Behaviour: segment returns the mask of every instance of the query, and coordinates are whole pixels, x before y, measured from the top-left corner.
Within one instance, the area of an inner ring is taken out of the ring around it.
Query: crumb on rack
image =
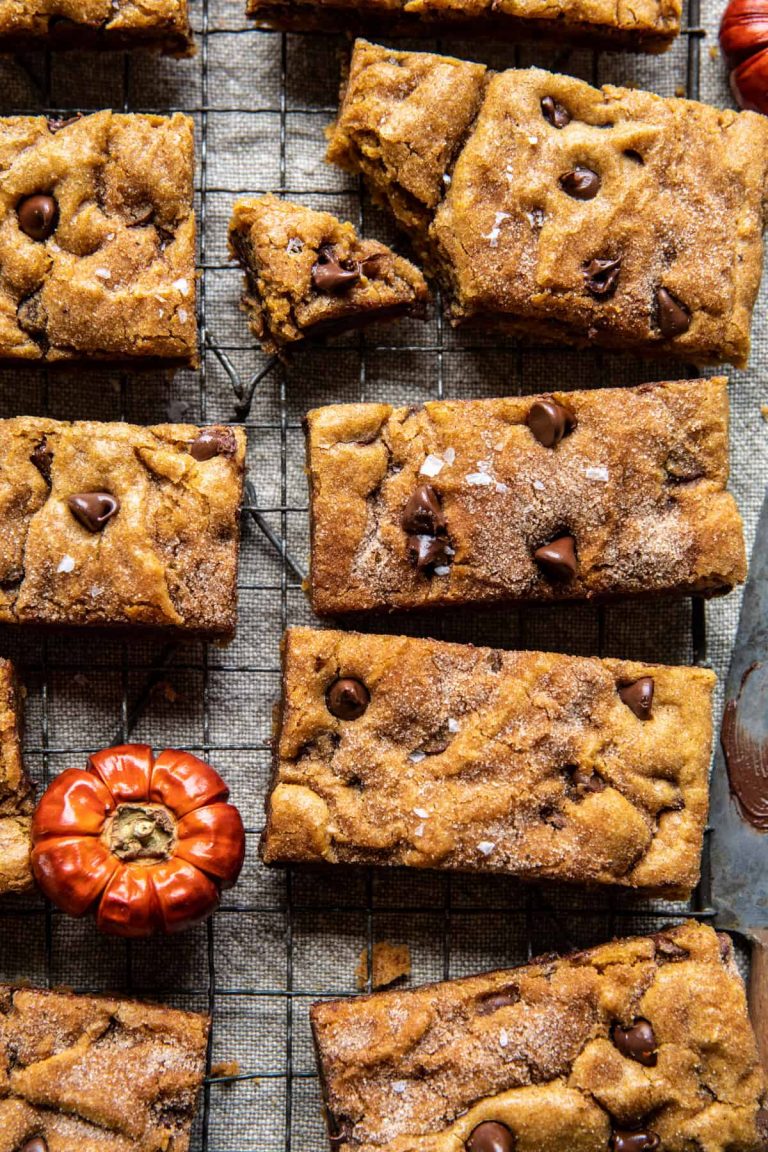
[[[761,405],[761,414],[764,420],[768,423],[768,404]]]
[[[683,84],[678,84],[675,88],[675,96],[679,98],[684,98],[686,95],[686,86]]]
[[[229,1061],[220,1061],[212,1064],[210,1072],[211,1078],[218,1078],[239,1076],[241,1070],[239,1062],[234,1059]]]
[[[386,987],[399,980],[409,978],[411,971],[411,959],[408,945],[384,941],[373,944],[373,961],[371,977],[371,985],[373,989]],[[361,952],[355,971],[356,988],[363,990],[367,987],[369,971],[368,949],[366,946]]]
[[[708,51],[709,55],[712,60],[716,60],[719,56],[719,48],[715,43],[709,46]]]

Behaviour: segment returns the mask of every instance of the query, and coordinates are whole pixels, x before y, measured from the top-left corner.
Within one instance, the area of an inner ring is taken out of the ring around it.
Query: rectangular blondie
[[[231,639],[235,627],[239,518],[244,476],[245,434],[242,428],[215,425],[203,430],[191,425],[133,426],[125,423],[61,422],[45,418],[17,417],[0,421],[0,623],[34,625],[125,627],[141,626],[221,640]]]
[[[546,340],[677,356],[695,363],[747,363],[751,315],[761,276],[765,190],[768,177],[768,121],[755,113],[720,110],[695,102],[610,86],[597,90],[581,80],[536,69],[511,69],[494,75],[482,66],[432,54],[397,51],[357,41],[337,120],[330,131],[329,160],[365,177],[375,198],[389,206],[441,282],[453,323],[472,323]]]
[[[384,609],[407,609],[472,603],[542,601],[667,593],[724,593],[745,578],[746,564],[742,527],[736,504],[726,489],[728,470],[728,405],[725,379],[646,384],[638,387],[471,401],[437,401],[416,409],[377,404],[336,405],[311,411],[306,420],[312,549],[308,594],[315,612],[324,616]]]
[[[671,1152],[702,1147],[709,1152],[755,1152],[764,1147],[760,1108],[765,1083],[730,938],[690,921],[647,937],[623,939],[558,959],[546,956],[525,966],[417,988],[313,1005],[311,1015],[332,1146],[339,1152],[444,1152],[563,1152]]]
[[[151,0],[140,3],[135,0],[0,0],[0,53],[23,51],[46,45],[56,50],[78,49],[119,50],[146,48],[173,56],[188,56],[193,50],[187,0]]]
[[[196,365],[195,220],[193,208],[193,127],[190,117],[120,114],[104,111],[63,122],[39,117],[0,118],[0,170],[3,174],[0,196],[0,361],[39,361],[102,360],[137,364]]]
[[[0,658],[0,895],[27,890],[33,883],[30,863],[30,830],[34,799],[33,788],[24,771],[21,752],[22,692],[12,663]]]
[[[102,1152],[187,1152],[198,1096],[204,1077],[209,1020],[208,1016],[130,1000],[0,985],[0,1065],[4,1069],[0,1099],[0,1152],[72,1152],[76,1149]]]
[[[707,777],[711,751],[713,674],[707,670],[531,652],[509,652],[421,639],[293,628],[284,636],[282,692],[275,743],[275,762],[261,851],[266,863],[294,862],[392,865],[512,874],[523,878],[614,885],[686,897],[696,883],[708,802]]]

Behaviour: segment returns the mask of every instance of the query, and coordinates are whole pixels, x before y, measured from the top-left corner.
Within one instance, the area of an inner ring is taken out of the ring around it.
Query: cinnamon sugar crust
[[[420,639],[292,627],[283,640],[283,682],[274,771],[261,850],[266,863],[300,862],[393,865],[513,874],[523,878],[617,885],[685,897],[696,883],[708,802],[707,778],[712,741],[711,698],[715,677],[707,670],[531,652],[511,652]],[[350,678],[363,685],[370,699],[358,717],[338,718],[328,694],[333,683]],[[654,683],[651,717],[642,720],[620,696],[620,688],[649,676]]]

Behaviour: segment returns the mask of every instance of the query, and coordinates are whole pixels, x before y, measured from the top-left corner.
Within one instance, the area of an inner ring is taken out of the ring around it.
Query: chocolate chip
[[[541,110],[544,117],[552,126],[558,129],[562,129],[570,123],[571,119],[570,114],[564,106],[550,96],[545,96],[541,101]]]
[[[446,529],[446,523],[440,500],[433,487],[427,484],[423,484],[416,488],[408,500],[404,509],[401,521],[403,529],[407,532],[418,535],[436,535]]]
[[[330,713],[340,719],[349,721],[358,719],[366,712],[370,699],[370,694],[362,682],[353,678],[340,678],[331,684],[326,694],[326,703]]]
[[[324,246],[319,250],[318,259],[311,271],[312,284],[318,291],[328,294],[336,294],[347,290],[361,278],[360,264],[349,261],[341,262],[335,257],[332,247]]]
[[[572,770],[571,777],[572,785],[581,793],[601,793],[606,787],[604,780],[597,772],[588,773],[577,767]]]
[[[624,704],[641,720],[647,720],[651,718],[654,692],[654,681],[652,677],[646,676],[632,682],[620,684],[618,688],[619,695]]]
[[[611,1147],[614,1152],[649,1152],[659,1147],[660,1141],[659,1135],[651,1131],[614,1129],[611,1138]]]
[[[31,463],[36,467],[46,482],[50,485],[51,481],[51,470],[53,458],[53,452],[48,448],[46,438],[44,437],[34,448],[29,458]]]
[[[537,441],[546,447],[554,447],[574,426],[575,422],[573,417],[567,409],[552,399],[545,399],[534,402],[529,410],[526,421],[529,428]]]
[[[478,1015],[489,1015],[505,1007],[511,1006],[519,1002],[519,990],[515,987],[509,987],[486,995],[479,1000],[477,1007],[477,1011]]]
[[[102,531],[110,519],[118,512],[120,505],[116,497],[106,492],[98,491],[75,494],[69,497],[67,501],[68,506],[75,517],[89,532],[96,533]]]
[[[553,579],[560,580],[569,580],[576,574],[577,568],[574,537],[568,535],[564,535],[535,550],[534,558],[546,575]]]
[[[655,1067],[657,1060],[657,1045],[653,1028],[649,1021],[643,1018],[637,1018],[629,1029],[625,1029],[619,1024],[615,1024],[612,1030],[612,1038],[613,1042],[622,1055],[634,1060],[647,1067]]]
[[[609,296],[616,288],[619,278],[621,266],[621,258],[614,259],[606,258],[595,258],[588,263],[583,271],[587,290],[595,296],[600,298]]]
[[[47,1142],[43,1136],[35,1136],[24,1143],[18,1152],[48,1152],[48,1146]]]
[[[513,1134],[507,1126],[498,1122],[486,1121],[476,1126],[465,1143],[466,1152],[513,1152],[515,1145],[515,1139]]]
[[[197,437],[189,446],[189,453],[197,462],[204,462],[221,455],[226,456],[233,456],[236,451],[236,442],[234,434],[230,428],[218,426],[202,429]]]
[[[407,539],[407,551],[409,559],[419,571],[432,567],[448,564],[452,557],[446,550],[448,543],[447,539],[425,534],[410,534]]]
[[[601,185],[601,178],[596,172],[584,166],[576,166],[574,169],[560,177],[559,183],[564,192],[573,198],[584,201],[592,200],[599,192]]]
[[[691,321],[691,315],[687,307],[674,296],[666,288],[660,287],[656,291],[657,314],[658,326],[663,336],[670,338],[684,333],[689,329]]]
[[[17,205],[17,217],[21,231],[34,240],[40,242],[44,241],[52,235],[58,222],[58,206],[56,200],[50,195],[37,194],[23,198]]]

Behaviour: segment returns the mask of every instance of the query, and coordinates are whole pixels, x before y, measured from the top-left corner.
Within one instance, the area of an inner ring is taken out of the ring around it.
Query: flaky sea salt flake
[[[604,466],[598,466],[594,467],[588,467],[585,471],[585,476],[590,480],[602,482],[608,482],[609,478],[609,470]]]
[[[426,758],[426,754],[422,751],[418,750],[409,754],[408,759],[413,763],[418,763],[422,761]]]
[[[493,226],[488,234],[484,234],[482,238],[487,239],[491,247],[494,248],[498,246],[498,241],[500,233],[500,226],[503,221],[510,218],[510,214],[505,212],[496,212]]]
[[[183,295],[187,294],[189,290],[189,284],[186,278],[180,278],[173,282],[172,287],[178,291]]]
[[[509,1042],[509,1038],[507,1030],[502,1028],[499,1034],[499,1044],[501,1048],[506,1048]]]
[[[57,573],[71,573],[75,567],[75,559],[66,553],[61,560],[57,568]]]
[[[477,846],[479,851],[486,856],[490,855],[496,846],[494,842],[484,840],[484,841],[479,842]]]
[[[429,813],[426,809],[419,807],[413,808],[413,813],[420,818],[425,819],[429,817]]]
[[[450,571],[450,567],[446,565],[438,565],[440,566],[435,566],[433,570],[435,575],[440,576],[444,576],[449,575]]]
[[[457,733],[459,730],[459,722],[455,718],[449,717],[447,723],[448,731],[452,733]]]
[[[395,1093],[400,1094],[405,1093],[407,1086],[407,1082],[403,1081],[392,1081],[392,1089]]]
[[[105,280],[111,279],[111,273],[109,269],[103,267],[99,267],[94,270],[95,276]]]
[[[493,482],[492,478],[487,472],[476,472],[465,475],[465,479],[468,484],[472,486],[484,486],[491,485]]]
[[[425,459],[419,470],[420,474],[430,477],[436,477],[441,471],[444,466],[444,460],[435,454],[430,453]]]

